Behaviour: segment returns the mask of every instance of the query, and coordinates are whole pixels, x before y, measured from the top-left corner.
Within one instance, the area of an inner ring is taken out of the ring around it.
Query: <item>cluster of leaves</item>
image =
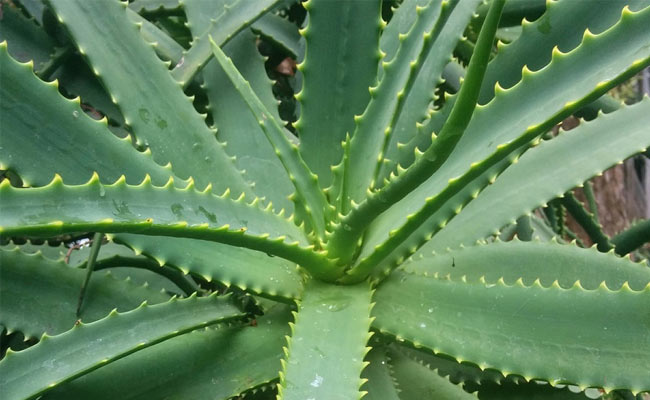
[[[606,94],[650,64],[650,0],[603,2],[563,0],[420,0],[388,1],[184,0],[3,0],[0,25],[0,171],[0,323],[3,327],[0,393],[3,399],[123,398],[128,399],[359,399],[486,399],[547,398],[641,397],[650,387],[650,267],[626,257],[650,240],[650,222],[642,221],[611,239],[602,232],[588,183],[588,210],[570,191],[623,159],[650,147],[650,99],[626,107]],[[596,244],[592,249],[564,240],[572,235],[563,220],[570,212]],[[569,116],[584,118],[576,129],[549,135]]]

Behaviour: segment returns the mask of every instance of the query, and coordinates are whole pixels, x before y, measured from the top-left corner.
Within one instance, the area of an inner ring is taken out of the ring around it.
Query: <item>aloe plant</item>
[[[610,240],[603,234],[594,209],[589,212],[569,192],[611,166],[650,147],[650,99],[625,107],[606,93],[650,64],[650,1],[552,1],[406,0],[402,2],[313,0],[291,6],[292,13],[306,10],[304,29],[282,0],[136,0],[132,2],[68,0],[2,2],[0,58],[1,97],[0,188],[0,322],[15,345],[0,362],[0,391],[3,399],[125,398],[130,399],[340,399],[585,398],[601,391],[629,397],[650,390],[650,267],[625,257],[650,239],[649,223],[643,221]],[[295,79],[298,121],[294,124],[282,120],[258,44],[260,40],[276,54],[300,59]],[[562,222],[566,211],[574,214],[599,247],[585,248],[568,241]],[[592,116],[570,132],[547,134],[573,114]],[[72,250],[71,238],[93,238],[92,249]]]

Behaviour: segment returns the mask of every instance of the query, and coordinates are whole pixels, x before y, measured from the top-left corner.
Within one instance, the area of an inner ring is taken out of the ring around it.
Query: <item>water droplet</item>
[[[106,191],[103,185],[100,184],[99,189],[99,196],[103,198],[104,196],[105,198]]]
[[[419,324],[420,328],[426,328],[426,324],[423,322]]]
[[[343,227],[344,230],[349,232],[352,231],[352,227],[350,225],[346,224],[344,224]]]
[[[79,117],[79,113],[76,109],[72,114],[75,119]]]
[[[433,308],[429,308],[428,311],[430,313],[434,312],[433,311]]]
[[[204,159],[205,162],[210,162],[211,158],[210,160],[210,157],[206,156]]]
[[[309,384],[313,387],[320,387],[322,384],[324,379],[322,377],[317,374],[316,373],[315,379]]]

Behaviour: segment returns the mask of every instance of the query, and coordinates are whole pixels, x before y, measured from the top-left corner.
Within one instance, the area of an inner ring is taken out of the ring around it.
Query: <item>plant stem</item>
[[[82,285],[77,306],[76,313],[77,318],[81,317],[80,316],[81,310],[87,287],[90,280],[101,245],[104,235],[100,232],[96,232],[93,237],[92,242],[90,254],[86,265],[87,273],[84,281]]]

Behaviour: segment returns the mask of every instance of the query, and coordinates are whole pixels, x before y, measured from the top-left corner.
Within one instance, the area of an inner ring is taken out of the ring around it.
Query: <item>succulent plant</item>
[[[592,207],[590,212],[569,192],[605,169],[650,147],[650,99],[625,107],[606,93],[650,64],[650,1],[537,1],[499,0],[309,1],[301,5],[279,0],[136,0],[132,2],[68,0],[15,0],[2,2],[0,58],[0,167],[5,177],[0,184],[0,316],[7,353],[0,362],[0,391],[3,399],[226,399],[230,398],[327,399],[434,399],[586,398],[589,387],[630,397],[650,389],[650,267],[625,257],[650,239],[650,226],[646,220],[613,238],[604,235]],[[274,57],[301,60],[296,76],[275,76],[298,91],[295,124],[282,120],[262,46]],[[562,222],[566,211],[574,215],[597,245],[589,249],[568,241]],[[554,128],[572,114],[586,119],[567,133]],[[93,244],[79,251],[69,247],[80,239]]]

